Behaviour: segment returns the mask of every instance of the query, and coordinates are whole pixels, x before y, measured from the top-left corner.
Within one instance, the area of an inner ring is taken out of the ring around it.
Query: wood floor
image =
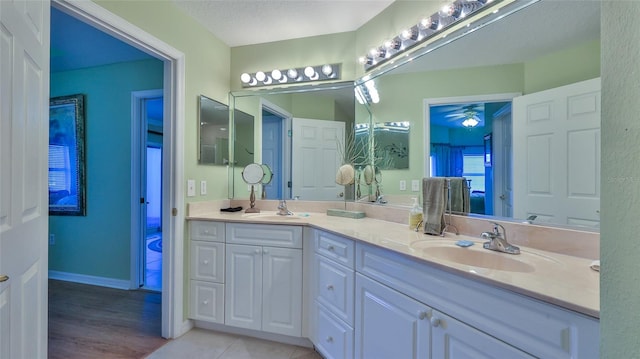
[[[141,291],[128,291],[53,280],[49,280],[49,325],[48,358],[52,359],[129,358],[143,358],[168,341],[161,337],[161,293]]]

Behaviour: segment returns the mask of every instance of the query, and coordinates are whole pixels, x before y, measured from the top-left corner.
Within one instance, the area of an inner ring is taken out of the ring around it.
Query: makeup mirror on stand
[[[255,185],[263,182],[265,175],[262,165],[255,163],[251,163],[244,167],[242,174],[243,179],[247,184],[251,185],[250,198],[250,207],[245,210],[245,213],[258,213],[261,211],[255,207]]]

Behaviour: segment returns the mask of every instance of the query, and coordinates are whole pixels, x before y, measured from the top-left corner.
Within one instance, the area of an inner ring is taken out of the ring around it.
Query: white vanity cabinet
[[[227,223],[227,234],[225,280],[225,324],[232,326],[292,336],[301,337],[302,329],[302,227],[297,226]]]
[[[369,350],[369,346],[382,341],[398,350],[416,354],[409,348],[422,348],[421,341],[431,341],[431,358],[438,358],[530,358],[595,358],[599,352],[599,324],[598,320],[520,295],[440,270],[423,262],[377,247],[359,242],[356,246],[356,269],[357,273],[356,294],[356,353],[358,358],[376,357],[375,351],[370,353],[374,356],[362,355],[362,350]],[[431,334],[428,338],[423,334],[411,333],[409,329],[424,325],[420,317],[429,318]],[[371,331],[371,317],[375,317],[384,328]],[[423,307],[413,307],[403,314],[399,309],[406,309],[412,301],[423,303]],[[406,315],[405,321],[392,317]],[[408,329],[401,331],[403,324]]]
[[[224,323],[224,282],[225,276],[224,272],[225,266],[225,223],[221,222],[201,221],[189,221],[190,272],[189,294],[190,298],[189,313],[190,318],[215,323]]]
[[[319,230],[313,230],[312,233],[314,246],[313,265],[314,280],[312,296],[314,300],[312,307],[313,320],[310,322],[316,327],[311,330],[312,338],[317,350],[327,359],[338,358],[353,358],[354,294],[354,280],[355,245],[353,240]]]

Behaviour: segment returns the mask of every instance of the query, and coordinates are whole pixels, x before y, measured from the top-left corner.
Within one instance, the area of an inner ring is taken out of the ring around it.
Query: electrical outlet
[[[412,180],[411,185],[411,187],[412,191],[416,192],[420,190],[420,184],[419,180]]]
[[[55,234],[49,234],[49,245],[55,245]]]
[[[203,180],[201,180],[200,183],[200,195],[206,195],[207,193],[207,181]]]
[[[406,180],[400,180],[399,185],[400,190],[402,191],[406,191],[406,184],[407,186]]]
[[[187,197],[192,197],[196,195],[195,188],[195,180],[191,179],[190,178],[187,182]]]

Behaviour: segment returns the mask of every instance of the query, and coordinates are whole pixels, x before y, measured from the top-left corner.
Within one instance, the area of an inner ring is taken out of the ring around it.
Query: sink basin
[[[521,253],[516,255],[498,252],[484,249],[481,241],[474,241],[475,245],[465,248],[460,247],[456,245],[454,240],[444,239],[431,239],[429,240],[420,240],[409,244],[409,249],[414,252],[426,258],[432,258],[439,261],[444,261],[470,267],[473,270],[494,270],[508,272],[518,272],[522,273],[533,272],[538,268],[547,268],[550,266],[556,266],[560,270],[563,264],[556,259],[538,251],[529,249],[521,249]]]
[[[534,265],[526,262],[526,257],[514,258],[522,255],[514,255],[489,251],[484,249],[478,250],[453,246],[430,246],[421,250],[424,255],[455,263],[488,269],[515,272],[533,272],[535,269]]]
[[[295,215],[282,216],[274,213],[246,213],[242,215],[242,217],[247,218],[261,219],[270,220],[283,220],[287,221],[292,220],[298,220],[304,217],[302,217]]]

